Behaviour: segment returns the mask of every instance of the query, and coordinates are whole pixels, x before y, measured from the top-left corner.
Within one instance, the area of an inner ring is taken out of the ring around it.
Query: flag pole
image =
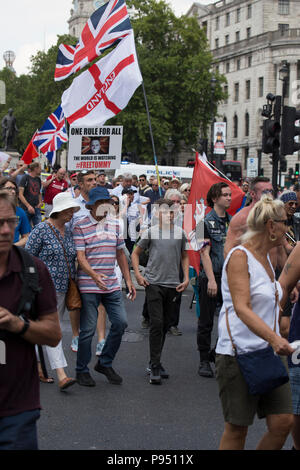
[[[142,81],[142,85],[145,103],[146,110],[147,114],[149,127],[151,139],[152,146],[156,171],[159,189],[160,196],[162,196],[160,181],[159,169],[158,168],[157,159],[154,141],[152,129],[151,120],[148,104],[145,88],[144,83],[144,81]]]

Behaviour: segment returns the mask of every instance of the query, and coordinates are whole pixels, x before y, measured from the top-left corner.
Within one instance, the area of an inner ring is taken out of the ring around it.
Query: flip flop
[[[54,379],[50,377],[49,378],[45,378],[43,375],[39,375],[39,378],[40,382],[45,383],[50,383],[48,384],[52,383],[50,384],[54,383]]]

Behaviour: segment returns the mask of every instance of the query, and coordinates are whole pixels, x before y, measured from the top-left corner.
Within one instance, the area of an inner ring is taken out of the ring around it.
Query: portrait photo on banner
[[[90,137],[82,137],[81,148],[81,153],[84,154],[91,154],[98,155],[100,154],[105,155],[109,154],[110,142],[110,137],[104,136],[101,137],[97,136],[92,136]]]

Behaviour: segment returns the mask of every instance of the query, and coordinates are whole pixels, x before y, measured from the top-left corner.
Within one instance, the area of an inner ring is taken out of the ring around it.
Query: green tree
[[[196,145],[199,135],[206,136],[212,113],[216,112],[217,103],[224,98],[222,87],[225,77],[217,75],[217,82],[214,95],[211,94],[212,58],[207,41],[205,31],[201,29],[196,19],[183,16],[178,18],[164,0],[127,0],[128,7],[134,11],[132,22],[139,62],[147,95],[157,156],[164,154],[167,141],[171,137],[175,145],[174,151],[179,151],[182,141],[191,146]],[[21,152],[25,149],[35,130],[41,126],[49,115],[60,103],[62,94],[71,84],[74,76],[59,82],[54,82],[54,73],[59,43],[75,44],[77,41],[73,36],[58,36],[57,44],[45,52],[41,51],[31,58],[31,67],[28,74],[17,77],[7,69],[0,70],[0,79],[5,81],[7,89],[7,106],[0,107],[0,119],[5,115],[9,107],[13,107],[20,131],[17,138],[17,148]],[[143,92],[143,88],[139,87],[130,101],[126,109],[106,123],[110,125],[116,124],[124,126],[123,150],[137,153],[139,161],[153,162],[153,154]]]
[[[177,17],[164,0],[128,0],[127,3],[135,12],[132,20],[138,57],[147,95],[156,149],[157,153],[163,153],[169,137],[171,137],[175,145],[174,151],[179,151],[181,142],[191,145],[195,145],[199,136],[199,128],[202,138],[206,136],[212,113],[216,111],[217,103],[224,98],[221,85],[225,81],[225,77],[218,75],[214,96],[211,93],[211,75],[212,57],[208,45],[205,32],[199,25],[195,18]],[[128,150],[134,151],[147,161],[153,161],[151,144],[142,87],[137,90],[127,107],[114,121],[124,125],[124,147]]]

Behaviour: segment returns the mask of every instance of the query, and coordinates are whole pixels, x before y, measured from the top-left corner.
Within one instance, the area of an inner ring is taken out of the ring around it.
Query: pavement
[[[123,378],[123,385],[110,385],[106,378],[92,369],[95,363],[96,337],[92,346],[93,355],[90,365],[91,374],[96,381],[96,387],[90,388],[80,386],[76,384],[63,393],[59,391],[55,374],[51,373],[55,380],[55,384],[41,384],[41,400],[43,409],[38,424],[39,448],[43,450],[217,450],[224,427],[216,380],[200,377],[197,373],[199,362],[196,341],[197,321],[194,304],[190,310],[192,295],[191,287],[183,294],[179,327],[183,334],[178,337],[167,335],[162,360],[164,366],[170,374],[170,378],[163,381],[162,385],[150,385],[146,370],[149,358],[148,353],[148,329],[141,329],[141,313],[145,295],[139,288],[135,302],[125,299],[128,318],[128,327],[124,335],[120,349],[114,362],[114,368]],[[66,371],[70,377],[75,375],[76,354],[69,350],[72,336],[68,315],[62,323],[64,349],[68,364]],[[265,433],[265,423],[256,419],[248,434],[246,448],[254,449],[259,439]],[[216,342],[217,318],[216,316],[212,342]],[[285,448],[290,449],[293,441],[289,438]]]

